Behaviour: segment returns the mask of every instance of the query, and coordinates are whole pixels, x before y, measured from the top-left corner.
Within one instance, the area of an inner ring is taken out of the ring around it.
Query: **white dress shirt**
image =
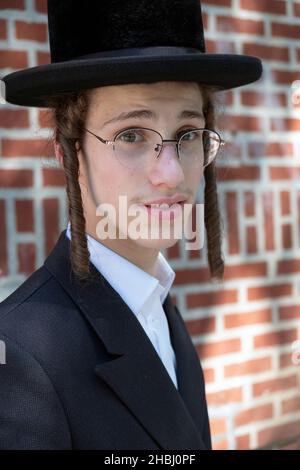
[[[155,268],[155,278],[128,260],[107,247],[99,241],[87,234],[87,240],[91,263],[92,263],[118,293],[136,316],[155,349],[171,378],[176,388],[178,388],[176,373],[176,360],[174,351],[171,345],[168,322],[162,305],[175,278],[175,273],[160,251],[159,253]],[[70,224],[69,220],[67,228],[66,234],[71,240]]]

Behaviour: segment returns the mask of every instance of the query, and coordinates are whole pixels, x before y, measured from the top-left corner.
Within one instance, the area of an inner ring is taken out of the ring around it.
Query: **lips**
[[[188,199],[187,198],[184,194],[177,193],[171,197],[168,197],[158,198],[154,200],[146,201],[143,202],[144,205],[149,206],[166,204],[170,206],[171,206],[174,204],[184,202]]]
[[[182,206],[183,206],[184,202],[185,201],[181,201],[181,202],[174,203],[170,205],[166,203],[158,204],[153,204],[155,203],[149,204],[144,204],[146,207],[151,208],[163,210],[170,210],[176,208],[176,207],[178,204]]]
[[[179,202],[165,208],[161,207],[165,205],[162,204],[157,207],[153,205],[149,205],[143,204],[142,207],[147,211],[148,215],[152,217],[165,219],[172,220],[177,219],[183,212],[184,201],[180,202],[182,203]]]

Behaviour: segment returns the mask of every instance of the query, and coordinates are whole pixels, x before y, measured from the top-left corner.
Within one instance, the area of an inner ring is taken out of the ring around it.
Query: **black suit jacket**
[[[168,320],[172,345],[176,354],[178,386],[177,390],[148,337],[136,317],[119,295],[91,263],[95,280],[81,287],[74,282],[70,265],[70,242],[64,229],[44,264],[38,269],[16,290],[0,304],[0,339],[6,343],[6,364],[0,364],[0,449],[103,449],[107,450],[138,449],[167,449],[182,450],[212,449],[202,367],[181,315],[168,294],[163,306]]]

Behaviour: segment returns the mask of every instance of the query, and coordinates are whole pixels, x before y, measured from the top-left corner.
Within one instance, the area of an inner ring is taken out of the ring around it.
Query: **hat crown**
[[[200,0],[93,0],[86,8],[86,3],[79,0],[48,0],[48,24],[51,59],[52,63],[71,60],[89,54],[130,48],[164,46],[195,48],[201,52],[205,52],[205,45]]]

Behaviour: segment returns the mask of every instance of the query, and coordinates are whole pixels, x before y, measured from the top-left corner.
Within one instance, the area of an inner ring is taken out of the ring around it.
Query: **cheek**
[[[117,207],[119,199],[119,195],[127,195],[129,200],[134,193],[134,191],[137,186],[137,182],[132,171],[121,166],[119,162],[109,155],[101,155],[99,159],[93,154],[91,170],[90,171],[90,185],[95,196],[94,197],[98,204],[103,203],[109,203]]]
[[[202,167],[196,168],[198,167],[191,169],[190,169],[186,172],[185,173],[185,178],[186,186],[192,189],[198,188],[199,185],[204,172],[203,168]]]

